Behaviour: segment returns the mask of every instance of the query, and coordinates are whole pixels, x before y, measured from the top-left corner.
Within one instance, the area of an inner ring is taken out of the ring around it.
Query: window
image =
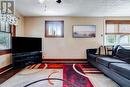
[[[10,49],[10,44],[11,34],[9,33],[4,32],[0,32],[0,50],[5,50]]]
[[[105,38],[105,45],[112,45],[116,44],[125,45],[130,45],[130,21],[126,20],[107,20],[106,23]]]
[[[16,29],[15,25],[10,25],[7,23],[8,24],[2,23],[1,22],[0,29],[0,55],[1,55],[5,54],[10,53],[11,45],[11,36],[15,36],[15,27]]]
[[[64,37],[64,21],[45,21],[45,37]]]

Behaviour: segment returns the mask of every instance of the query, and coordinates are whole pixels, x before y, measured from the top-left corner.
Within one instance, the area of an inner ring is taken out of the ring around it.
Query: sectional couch
[[[89,62],[100,70],[106,75],[116,82],[117,83],[122,87],[130,87],[130,49],[127,49],[119,45],[115,46],[113,46],[112,51],[112,55],[104,55],[96,54],[96,53],[98,49],[88,49],[86,50],[88,62]]]

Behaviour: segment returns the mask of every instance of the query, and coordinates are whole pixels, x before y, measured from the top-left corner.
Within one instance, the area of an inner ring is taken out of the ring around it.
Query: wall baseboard
[[[51,59],[43,59],[42,63],[87,63],[87,59],[73,59],[69,58],[65,59],[66,58],[62,59],[53,58]]]
[[[0,74],[1,74],[11,69],[12,69],[12,65],[10,65],[12,64],[8,65],[0,69]]]

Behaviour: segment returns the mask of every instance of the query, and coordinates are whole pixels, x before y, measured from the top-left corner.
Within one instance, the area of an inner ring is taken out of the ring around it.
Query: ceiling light
[[[60,0],[55,1],[60,4],[62,1]]]
[[[45,0],[39,0],[40,3],[43,4]]]

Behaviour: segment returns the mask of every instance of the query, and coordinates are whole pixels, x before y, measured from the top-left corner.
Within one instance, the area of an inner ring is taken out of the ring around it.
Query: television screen
[[[17,53],[28,52],[41,51],[42,47],[42,38],[38,38],[28,37],[12,37],[12,53]]]

